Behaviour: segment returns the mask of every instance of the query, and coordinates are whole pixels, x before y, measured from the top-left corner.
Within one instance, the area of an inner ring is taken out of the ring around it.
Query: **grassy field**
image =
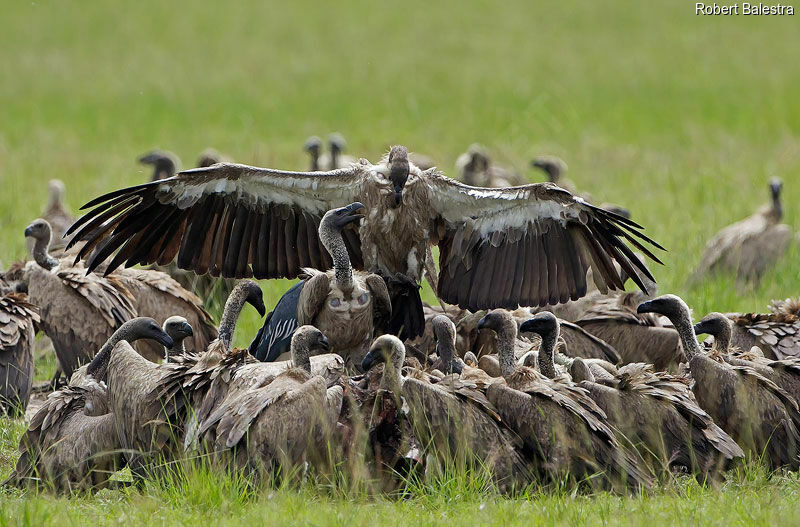
[[[135,163],[138,155],[157,146],[175,151],[189,168],[200,151],[211,145],[238,161],[282,168],[305,168],[302,144],[308,135],[341,131],[348,139],[349,153],[374,160],[392,144],[400,143],[433,157],[448,175],[456,158],[471,142],[485,143],[498,162],[539,178],[526,167],[532,155],[557,154],[569,162],[569,177],[597,200],[623,204],[669,251],[655,272],[661,291],[682,294],[699,316],[710,310],[763,310],[769,299],[797,294],[800,263],[796,247],[756,288],[741,292],[724,276],[690,289],[685,282],[706,240],[721,227],[754,211],[767,199],[767,179],[774,175],[784,178],[786,222],[800,228],[796,205],[800,200],[800,38],[795,17],[697,17],[692,2],[593,2],[553,4],[511,0],[500,5],[482,0],[436,4],[414,1],[389,7],[370,2],[237,2],[234,10],[214,2],[1,2],[4,28],[0,37],[0,260],[5,264],[26,254],[22,230],[45,205],[47,179],[64,179],[73,210],[100,193],[145,180],[150,173]],[[651,495],[633,498],[533,495],[530,500],[508,501],[459,483],[426,490],[413,500],[393,501],[331,496],[316,489],[246,491],[198,476],[176,489],[105,492],[96,497],[70,500],[0,494],[0,525],[135,521],[168,525],[214,519],[224,523],[370,524],[400,519],[422,524],[457,523],[637,524],[655,521],[706,524],[776,524],[797,518],[799,485],[796,476],[767,478],[756,470],[733,478],[721,488],[707,489],[683,481]],[[0,477],[9,472],[21,424],[0,422]],[[237,343],[247,344],[260,323],[250,311],[238,328]],[[289,281],[263,282],[267,303],[274,304]]]

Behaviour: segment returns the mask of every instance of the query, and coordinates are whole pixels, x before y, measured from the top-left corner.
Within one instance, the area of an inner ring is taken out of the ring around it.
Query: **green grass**
[[[456,3],[406,2],[403,7],[364,2],[238,2],[235,9],[212,2],[2,2],[3,30],[0,39],[0,258],[5,264],[26,254],[22,230],[45,204],[47,179],[64,179],[73,210],[100,193],[145,180],[150,174],[134,160],[153,146],[174,150],[190,167],[199,151],[211,145],[241,162],[284,168],[305,168],[302,143],[309,134],[345,133],[351,154],[376,159],[390,144],[401,143],[433,157],[449,175],[457,155],[473,142],[485,143],[497,161],[524,172],[531,156],[547,152],[563,157],[570,166],[569,177],[597,200],[625,204],[653,237],[670,249],[655,272],[662,291],[679,293],[701,315],[710,310],[763,310],[769,299],[797,295],[800,264],[796,248],[754,289],[739,292],[724,276],[690,289],[685,282],[706,240],[721,227],[750,213],[767,199],[766,179],[775,174],[785,179],[786,223],[799,228],[800,173],[800,38],[795,17],[696,17],[693,3],[624,1],[553,5],[516,0],[499,4],[480,0]],[[72,500],[10,495],[0,499],[0,523],[76,523],[87,520],[187,523],[210,517],[224,521],[364,524],[397,519],[429,524],[439,522],[643,523],[655,520],[709,524],[763,524],[792,520],[798,512],[795,477],[706,489],[684,484],[640,498],[539,496],[521,503],[473,494],[441,498],[434,491],[411,501],[325,499],[313,491],[263,491],[245,500],[224,494],[212,509],[198,499],[128,491]],[[20,425],[3,422],[0,475],[9,470]],[[260,323],[251,309],[241,322],[236,342],[246,345]],[[289,281],[263,282],[267,303],[274,304]],[[37,379],[50,376],[53,362],[37,370]]]

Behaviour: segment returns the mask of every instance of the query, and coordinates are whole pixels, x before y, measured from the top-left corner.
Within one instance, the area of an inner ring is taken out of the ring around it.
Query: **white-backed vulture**
[[[701,482],[718,476],[734,461],[744,456],[743,451],[726,433],[715,424],[710,416],[697,405],[685,379],[662,372],[655,373],[650,364],[636,363],[624,366],[606,380],[595,378],[590,368],[583,369],[581,377],[573,374],[573,381],[589,391],[591,397],[606,414],[610,424],[648,460],[653,468],[658,471],[671,467],[680,467],[698,475]],[[521,325],[521,331],[532,331],[542,335],[542,344],[538,356],[541,373],[553,379],[556,375],[553,359],[559,330],[559,320],[551,313],[543,312]],[[579,358],[571,370],[581,363]]]
[[[376,362],[385,362],[380,389],[391,394],[399,401],[401,397],[408,406],[408,413],[415,435],[425,451],[434,456],[446,466],[465,467],[484,467],[490,470],[502,490],[509,490],[515,486],[523,486],[531,481],[530,469],[521,452],[522,442],[511,430],[504,426],[497,412],[474,383],[463,382],[456,377],[448,377],[437,385],[414,377],[401,375],[405,354],[404,344],[394,335],[384,335],[375,340],[361,366],[367,372]],[[453,342],[442,342],[442,346],[453,346]]]
[[[180,161],[176,155],[171,152],[157,149],[149,152],[141,156],[138,160],[140,164],[152,166],[154,171],[151,177],[151,181],[157,181],[167,179],[175,176],[180,166]]]
[[[51,249],[55,252],[64,248],[67,242],[64,238],[65,233],[74,222],[76,218],[67,210],[64,200],[66,190],[63,182],[57,179],[53,179],[48,183],[49,195],[49,200],[47,206],[43,211],[41,217],[49,223],[52,229]]]
[[[616,489],[648,487],[652,484],[651,478],[634,451],[628,450],[605,423],[607,416],[589,396],[588,391],[574,383],[565,375],[557,376],[546,368],[552,367],[552,357],[545,362],[541,353],[554,350],[557,336],[551,333],[545,337],[552,340],[540,348],[539,359],[540,372],[529,366],[519,366],[514,355],[514,345],[518,330],[516,321],[501,310],[493,310],[482,319],[482,325],[497,332],[500,368],[503,379],[489,385],[486,394],[506,424],[522,437],[527,448],[532,452],[545,476],[557,482],[568,476],[578,482],[584,482],[592,486],[610,486]]]
[[[753,282],[757,283],[765,272],[772,267],[786,251],[793,237],[791,227],[780,222],[783,216],[781,200],[782,182],[777,178],[772,178],[769,184],[771,204],[752,216],[724,228],[711,239],[706,246],[703,258],[691,279],[698,283],[704,276],[720,273],[735,273],[739,283]]]
[[[456,159],[456,169],[464,184],[475,187],[496,188],[501,188],[527,184],[529,181],[523,176],[492,163],[486,148],[478,144],[473,144],[462,154]]]
[[[732,337],[734,322],[725,315],[713,311],[701,319],[694,327],[695,334],[699,335],[704,333],[713,336],[713,345],[710,353],[721,356],[726,362],[735,365],[744,365],[751,366],[767,378],[771,380],[800,403],[800,360],[795,357],[781,360],[775,360],[764,357],[757,349],[745,350],[732,345]]]
[[[328,388],[326,379],[311,374],[310,356],[327,352],[329,348],[328,342],[322,332],[312,326],[300,326],[293,336],[291,345],[292,367],[260,384],[230,392],[199,425],[200,441],[214,458],[230,464],[238,470],[268,471],[279,467],[288,474],[308,457],[312,459],[324,458],[331,430],[335,427],[342,404],[343,390],[339,385]]]
[[[689,370],[693,381],[692,390],[698,403],[714,420],[724,430],[735,440],[744,451],[758,457],[764,456],[771,468],[786,466],[795,471],[800,465],[800,432],[800,413],[797,402],[785,391],[750,366],[729,364],[721,360],[717,361],[702,351],[693,329],[690,310],[683,300],[674,295],[665,295],[644,303],[637,308],[640,313],[658,313],[670,319],[681,337],[683,348],[688,360]]]
[[[13,417],[24,415],[30,396],[34,373],[35,324],[39,324],[40,320],[37,307],[28,302],[28,296],[5,289],[0,280],[0,332],[0,415],[4,414]]]
[[[154,468],[159,458],[178,459],[196,440],[197,423],[199,416],[197,410],[208,390],[217,388],[219,398],[227,392],[227,385],[236,367],[252,359],[245,350],[243,354],[231,348],[236,321],[245,303],[251,303],[263,317],[265,311],[261,291],[256,283],[244,280],[237,284],[226,303],[219,329],[219,336],[203,354],[172,355],[170,362],[157,365],[132,352],[130,346],[121,344],[106,353],[98,354],[89,365],[88,373],[96,378],[105,379],[108,386],[110,405],[115,414],[116,427],[130,467],[136,477],[141,477],[144,472]]]
[[[39,485],[51,486],[60,491],[101,488],[107,486],[109,477],[125,464],[109,402],[105,383],[89,375],[74,377],[70,384],[51,394],[43,405],[33,417],[27,430],[20,440],[19,448],[20,456],[13,472],[3,484],[19,486]],[[165,346],[172,346],[173,342],[151,318],[137,318],[123,324],[104,345],[98,354],[105,353],[120,342],[131,342],[141,339],[154,339]]]
[[[72,243],[86,235],[90,237],[77,259],[89,257],[88,268],[94,269],[109,258],[108,273],[123,264],[168,263],[177,256],[178,267],[216,276],[269,278],[298,276],[302,268],[328,269],[333,265],[317,234],[317,226],[324,212],[359,200],[369,212],[357,234],[345,232],[345,242],[354,267],[381,274],[388,282],[394,312],[386,331],[414,336],[422,333],[424,323],[418,283],[422,276],[428,245],[438,243],[440,271],[437,294],[442,300],[474,311],[490,307],[555,304],[585,295],[587,270],[592,267],[594,280],[601,291],[623,288],[614,261],[642,288],[637,271],[653,278],[625,242],[658,260],[642,243],[658,244],[643,235],[638,224],[593,206],[548,182],[505,189],[482,189],[463,185],[432,170],[424,171],[409,163],[406,147],[395,146],[377,166],[363,162],[330,172],[288,172],[226,163],[180,173],[176,177],[112,192],[90,202],[83,208],[94,208],[71,226]]]
[[[778,311],[770,313],[727,314],[733,323],[731,339],[731,346],[747,352],[754,347],[758,348],[766,358],[777,360],[795,358],[800,358],[800,318],[795,314]]]
[[[11,279],[18,280],[27,290],[29,301],[40,308],[41,328],[52,341],[60,369],[68,380],[77,367],[89,361],[120,325],[136,316],[135,298],[116,276],[101,277],[95,274],[87,274],[83,264],[71,264],[71,257],[53,258],[48,252],[51,230],[46,221],[37,219],[26,228],[24,236],[34,238],[33,260],[8,273]]]
[[[564,176],[568,169],[567,163],[558,157],[549,155],[543,155],[535,157],[531,162],[531,166],[542,171],[547,175],[548,181],[574,194],[576,193],[576,187],[573,182],[568,179]]]
[[[375,274],[358,271],[354,272],[342,233],[344,229],[358,221],[364,216],[365,210],[361,203],[354,203],[345,207],[328,211],[321,220],[318,231],[319,238],[333,260],[333,269],[326,272],[307,269],[308,276],[300,286],[299,294],[294,287],[279,302],[274,311],[270,314],[250,347],[253,355],[260,360],[273,361],[285,350],[282,345],[299,325],[313,325],[322,331],[329,340],[333,351],[341,356],[349,366],[359,365],[374,337],[375,330],[380,327],[390,318],[392,309],[388,291],[382,278]]]
[[[222,162],[226,160],[225,156],[224,156],[214,148],[207,148],[199,154],[196,164],[196,166],[202,168],[209,167],[215,164]]]
[[[304,145],[304,151],[308,153],[310,158],[309,172],[316,172],[322,170],[319,161],[322,149],[322,140],[317,136],[310,136],[306,141]]]

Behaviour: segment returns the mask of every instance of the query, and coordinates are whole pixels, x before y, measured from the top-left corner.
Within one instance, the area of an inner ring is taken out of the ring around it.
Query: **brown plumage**
[[[291,348],[293,367],[260,383],[231,391],[199,425],[200,441],[217,461],[223,461],[239,470],[248,469],[260,471],[281,467],[286,475],[307,458],[319,459],[324,457],[330,434],[335,426],[341,408],[343,391],[339,385],[328,388],[326,379],[311,373],[310,356],[329,351],[328,341],[319,330],[311,326],[300,326],[292,337]]]
[[[324,212],[359,200],[369,212],[358,232],[344,235],[353,266],[392,277],[402,274],[410,283],[398,287],[416,301],[411,302],[418,325],[410,330],[410,337],[422,333],[422,309],[416,284],[421,280],[428,245],[438,243],[440,271],[437,294],[445,301],[475,311],[481,308],[556,303],[578,298],[586,292],[586,272],[590,268],[600,291],[622,288],[621,278],[613,264],[615,260],[641,287],[638,272],[651,276],[625,242],[633,245],[655,260],[642,243],[657,244],[642,234],[638,224],[598,208],[547,182],[508,189],[481,189],[463,185],[432,170],[424,171],[409,163],[406,148],[396,145],[378,165],[361,162],[330,172],[287,172],[225,163],[184,172],[171,179],[113,192],[90,202],[86,207],[95,207],[70,228],[76,240],[91,232],[90,239],[77,257],[85,259],[100,242],[103,248],[89,258],[92,270],[109,258],[108,271],[123,264],[154,263],[165,264],[177,257],[179,267],[226,277],[297,277],[303,267],[327,270],[332,264],[315,231]],[[406,312],[393,309],[393,318],[404,319]]]
[[[89,372],[96,377],[107,378],[110,406],[115,413],[117,430],[132,472],[138,477],[148,470],[154,470],[160,458],[176,459],[196,443],[197,422],[203,415],[203,403],[212,406],[227,393],[227,385],[239,365],[255,360],[244,350],[232,350],[232,342],[236,321],[245,303],[249,302],[263,315],[265,311],[261,291],[254,281],[241,281],[234,289],[226,304],[219,328],[219,336],[201,355],[188,353],[171,357],[170,362],[156,365],[133,353],[130,346],[120,345],[104,355],[98,354],[89,366]]]
[[[13,417],[24,414],[29,401],[34,373],[34,361],[33,352],[35,344],[35,331],[34,324],[39,324],[40,320],[37,308],[28,302],[28,298],[25,294],[12,292],[4,287],[0,279],[0,331],[0,412]]]
[[[612,430],[605,423],[607,416],[589,396],[588,392],[563,375],[556,375],[551,358],[543,359],[542,352],[554,352],[557,335],[550,333],[544,336],[539,356],[540,372],[528,366],[517,366],[513,351],[518,329],[515,321],[500,310],[494,310],[484,317],[481,324],[497,333],[501,373],[504,380],[490,385],[486,394],[504,421],[521,437],[536,459],[544,475],[554,481],[561,481],[566,476],[593,486],[611,486],[617,489],[646,487],[651,485],[651,477],[641,465],[636,455],[621,444]]]
[[[665,295],[639,305],[638,312],[656,313],[666,316],[670,319],[681,337],[693,382],[692,390],[698,403],[714,420],[724,430],[735,440],[744,451],[757,457],[764,456],[768,464],[773,468],[785,466],[795,470],[800,466],[800,435],[797,430],[800,425],[800,414],[797,403],[788,393],[749,365],[731,365],[721,360],[717,361],[702,351],[693,329],[690,312],[683,300],[674,295]]]
[[[800,359],[795,357],[779,360],[767,358],[753,350],[745,350],[732,345],[732,336],[735,326],[733,321],[721,313],[713,312],[704,317],[694,327],[695,334],[702,334],[706,333],[713,336],[713,346],[710,353],[721,356],[727,362],[733,365],[741,365],[750,366],[784,390],[800,403]]]
[[[607,415],[608,423],[636,448],[655,470],[662,470],[668,467],[681,467],[699,476],[701,481],[718,476],[733,461],[744,456],[738,445],[714,423],[711,417],[697,405],[685,379],[662,372],[655,373],[650,364],[637,363],[624,366],[606,379],[595,379],[590,368],[585,369],[580,378],[573,374],[573,380],[589,391],[590,396]],[[559,322],[553,314],[544,312],[521,325],[521,330],[531,330],[543,336],[538,358],[551,363],[541,369],[555,375],[553,363],[554,346],[559,330]],[[575,371],[581,360],[577,358],[570,371]]]
[[[375,340],[361,367],[367,371],[374,363],[385,361],[380,389],[392,393],[398,400],[401,396],[409,408],[408,413],[415,435],[427,452],[435,457],[446,466],[483,466],[490,469],[502,490],[527,484],[531,481],[530,469],[521,452],[522,442],[503,423],[493,406],[476,385],[451,376],[436,385],[417,378],[400,375],[406,351],[402,342],[394,336],[384,335]],[[441,342],[442,346],[454,347],[454,341]]]
[[[333,269],[323,273],[310,269],[299,298],[297,310],[297,325],[312,325],[320,329],[330,341],[333,351],[343,357],[348,365],[360,364],[374,336],[375,330],[390,318],[392,309],[388,291],[382,278],[377,275],[353,270],[342,232],[351,223],[363,217],[364,208],[359,202],[346,207],[329,211],[320,222],[319,237],[334,262]]]
[[[19,448],[20,456],[14,471],[3,484],[22,486],[38,485],[51,486],[60,491],[103,488],[108,485],[108,479],[115,471],[125,465],[105,384],[91,375],[76,376],[71,384],[53,393],[33,417],[27,430],[20,440]],[[171,341],[152,319],[139,318],[127,322],[119,328],[105,344],[100,353],[106,353],[119,342],[131,342],[142,338],[157,339],[163,345],[172,345]]]
[[[25,229],[26,237],[34,238],[33,260],[8,275],[17,280],[27,289],[29,301],[40,308],[41,328],[52,341],[60,369],[68,379],[77,367],[89,361],[120,325],[136,316],[135,299],[128,290],[116,276],[101,277],[94,274],[86,274],[86,268],[80,264],[72,264],[69,258],[55,259],[49,255],[50,226],[44,220],[38,219]]]
[[[786,251],[792,239],[792,230],[788,225],[780,223],[783,216],[781,200],[782,183],[780,179],[774,177],[770,182],[771,204],[752,216],[722,229],[706,246],[703,258],[693,276],[693,280],[699,281],[705,276],[720,273],[735,273],[739,282],[758,282],[764,273],[773,266]]]
[[[758,348],[766,358],[778,360],[783,359],[800,358],[800,317],[794,314],[776,310],[774,312],[765,314],[753,313],[727,315],[733,322],[731,341],[731,346],[744,351],[749,351],[754,347]]]

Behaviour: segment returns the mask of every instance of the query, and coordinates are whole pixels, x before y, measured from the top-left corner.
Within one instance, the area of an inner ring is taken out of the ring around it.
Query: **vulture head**
[[[345,139],[342,134],[338,133],[331,133],[328,138],[329,147],[331,152],[334,157],[342,153],[346,148],[346,143]]]
[[[183,342],[186,338],[193,336],[193,328],[184,317],[178,316],[171,316],[165,320],[162,329],[173,341],[173,348],[166,348],[165,355],[165,359],[168,360],[170,351],[181,353],[184,351]]]
[[[252,280],[244,281],[243,289],[246,292],[245,301],[255,308],[262,319],[266,314],[266,310],[263,298],[263,293],[257,283]]]
[[[154,150],[142,156],[138,159],[139,163],[152,166],[154,167],[154,172],[151,180],[155,181],[172,177],[177,173],[179,163],[177,157],[170,152],[159,150]]]
[[[431,323],[436,344],[436,351],[442,364],[446,374],[453,373],[461,374],[463,370],[462,366],[456,359],[456,329],[455,325],[451,319],[445,315],[438,315],[433,318]]]
[[[199,156],[197,162],[197,167],[203,168],[212,166],[223,161],[223,157],[218,151],[213,148],[206,148]]]
[[[688,307],[680,297],[671,294],[667,294],[646,302],[641,303],[637,308],[637,313],[654,313],[665,316],[673,321],[678,318],[684,315],[689,316],[690,311]]]
[[[151,339],[157,342],[167,348],[172,348],[175,344],[172,338],[158,325],[154,319],[145,317],[139,317],[123,324],[120,329],[126,324],[130,324],[129,328],[131,338],[144,339]]]
[[[63,204],[65,192],[66,192],[65,184],[61,180],[57,179],[51,179],[48,184],[49,196],[49,200],[48,207],[52,208]]]
[[[708,334],[714,337],[715,347],[723,351],[727,350],[730,343],[732,328],[732,322],[729,318],[722,314],[717,312],[712,312],[701,319],[698,323],[694,325],[694,331],[696,335]]]
[[[322,143],[321,139],[316,136],[310,136],[306,141],[304,145],[304,151],[310,155],[311,159],[311,164],[310,171],[317,171],[320,169],[319,164],[319,158],[321,153]]]
[[[333,231],[340,232],[350,225],[355,224],[365,216],[366,209],[364,205],[358,201],[351,204],[337,209],[333,209],[327,212],[323,217],[320,223],[320,231],[331,229]]]
[[[404,187],[409,176],[409,170],[408,151],[406,147],[399,145],[391,147],[387,162],[389,169],[389,178],[393,186],[394,193],[393,196],[393,208],[398,207],[402,202],[402,195]]]
[[[51,240],[51,226],[45,219],[38,218],[26,227],[24,234],[26,238],[32,238],[38,243],[44,243],[45,245],[49,245]]]
[[[520,326],[520,332],[532,332],[544,337],[551,335],[559,329],[559,323],[557,318],[552,312],[544,311],[537,314],[532,318],[524,322]]]
[[[509,338],[513,341],[517,333],[517,325],[510,312],[504,309],[494,309],[484,316],[478,323],[477,330],[488,329],[495,331],[499,338]]]
[[[374,340],[368,352],[363,359],[361,365],[361,369],[365,372],[370,370],[375,364],[383,362],[393,364],[398,372],[399,372],[404,360],[405,348],[402,342],[397,336],[387,334],[381,336]]]
[[[565,162],[557,157],[549,156],[542,156],[536,158],[531,161],[531,166],[539,169],[545,172],[548,176],[548,180],[552,183],[557,184],[562,174],[567,171],[567,166]]]
[[[328,353],[330,349],[329,341],[321,331],[315,327],[310,325],[303,325],[296,330],[292,336],[290,347],[293,366],[303,369],[310,373],[311,369],[310,360],[311,356]]]

